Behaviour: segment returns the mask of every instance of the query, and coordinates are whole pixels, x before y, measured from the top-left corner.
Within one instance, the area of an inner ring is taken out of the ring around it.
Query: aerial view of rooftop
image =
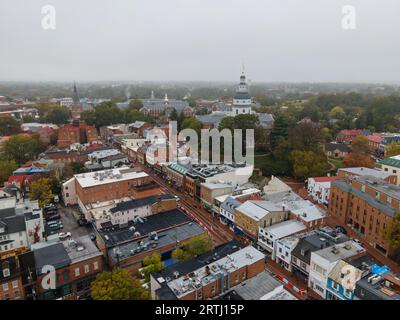
[[[93,303],[97,300],[129,300],[135,310],[143,308],[149,319],[229,316],[249,319],[249,312],[280,304],[317,305],[324,301],[400,301],[400,42],[396,41],[400,27],[398,0],[329,0],[237,0],[124,0],[44,1],[0,0],[0,305],[9,304],[8,300],[38,301],[83,301],[73,305]]]

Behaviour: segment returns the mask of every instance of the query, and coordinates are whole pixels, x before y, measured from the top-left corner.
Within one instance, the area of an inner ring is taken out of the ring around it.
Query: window
[[[93,264],[93,266],[94,270],[98,270],[98,263],[96,260]]]
[[[314,263],[313,264],[313,270],[320,274],[324,276],[326,275],[326,270],[324,269],[318,265]]]
[[[346,289],[344,293],[344,295],[348,298],[350,298],[352,294],[352,291],[348,289]]]
[[[340,287],[339,284],[333,281],[332,282],[332,288],[337,291],[339,291]]]
[[[75,276],[79,276],[80,274],[80,269],[79,268],[75,268]]]
[[[19,290],[15,290],[14,293],[15,300],[16,299],[20,299],[20,291]]]
[[[15,279],[12,283],[12,285],[14,289],[17,288],[18,288],[18,281],[16,280]]]
[[[2,286],[4,292],[7,291],[8,291],[9,287],[8,288],[8,283],[3,283]]]
[[[84,272],[87,273],[89,272],[89,265],[84,265]]]

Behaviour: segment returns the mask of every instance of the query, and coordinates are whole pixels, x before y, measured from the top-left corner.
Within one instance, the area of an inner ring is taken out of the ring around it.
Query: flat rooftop
[[[190,222],[182,225],[176,226],[166,230],[158,232],[157,233],[158,240],[152,240],[149,236],[120,245],[117,247],[109,249],[109,257],[115,262],[127,259],[146,251],[150,251],[167,246],[171,244],[178,244],[193,237],[201,235],[205,232],[201,226],[194,222]]]
[[[283,222],[275,224],[269,227],[263,229],[268,233],[271,234],[277,239],[280,239],[285,237],[302,231],[306,229],[306,228],[301,222],[294,220],[288,220]]]
[[[144,172],[135,172],[131,170],[127,167],[122,167],[124,168],[112,169],[104,170],[100,171],[78,174],[74,176],[77,180],[83,189],[84,188],[113,183],[141,178],[148,177],[148,174]]]
[[[357,255],[365,251],[365,249],[355,242],[351,240],[338,244],[329,247],[315,252],[313,253],[324,258],[330,262],[334,262],[340,260],[344,260]]]
[[[83,236],[73,239],[66,240],[62,242],[65,249],[71,261],[71,263],[75,263],[103,255],[100,251],[96,246],[89,236]]]
[[[168,211],[156,214],[146,217],[145,221],[142,223],[138,221],[137,222],[129,221],[127,226],[122,228],[118,226],[114,226],[110,223],[102,223],[102,229],[98,230],[98,231],[104,240],[107,247],[112,247],[128,241],[147,236],[150,233],[154,231],[158,232],[162,230],[168,229],[178,225],[188,223],[193,220],[184,213],[178,209]],[[134,236],[135,232],[138,232],[137,236]],[[133,226],[134,228],[134,232],[131,231]]]
[[[245,266],[253,264],[261,260],[265,259],[265,255],[252,246],[248,246],[235,252],[196,270],[187,275],[171,281],[167,284],[178,298],[184,296],[197,289],[206,285],[212,281],[218,279],[227,274],[231,273],[244,267]]]
[[[298,299],[283,288],[283,284],[271,275],[266,271],[260,273],[256,276],[236,286],[230,291],[221,298],[224,300],[296,300]]]

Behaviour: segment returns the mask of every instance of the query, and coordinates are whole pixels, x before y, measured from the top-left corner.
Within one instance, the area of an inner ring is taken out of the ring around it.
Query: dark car
[[[78,219],[78,225],[81,226],[85,226],[88,222],[86,219],[82,218]]]
[[[46,217],[46,221],[60,220],[61,219],[60,215],[56,214],[55,215],[51,215]]]
[[[337,232],[339,232],[346,235],[347,233],[346,229],[344,227],[340,226],[336,226],[336,228],[335,228]]]

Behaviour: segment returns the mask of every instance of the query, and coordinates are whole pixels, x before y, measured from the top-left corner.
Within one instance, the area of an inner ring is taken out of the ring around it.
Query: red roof
[[[317,182],[329,182],[340,179],[342,178],[335,176],[330,176],[332,177],[325,176],[327,177],[313,177],[314,181]]]
[[[384,139],[383,138],[381,134],[374,134],[370,135],[366,136],[366,137],[369,141],[377,143],[382,143],[380,142]]]
[[[16,183],[22,186],[25,181],[33,180],[31,179],[34,178],[30,175],[13,175],[8,178],[8,183],[11,184],[15,182]]]
[[[341,130],[339,134],[353,136],[360,135],[361,133],[361,131],[359,130],[350,130],[344,129],[346,130]]]

